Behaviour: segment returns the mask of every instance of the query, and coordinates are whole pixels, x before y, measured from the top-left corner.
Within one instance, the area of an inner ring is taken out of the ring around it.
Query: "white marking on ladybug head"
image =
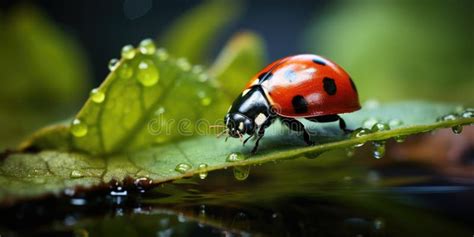
[[[257,126],[260,126],[261,125],[266,121],[267,117],[262,113],[260,113],[255,119],[254,121]]]
[[[245,89],[242,93],[242,97],[246,95],[250,90],[251,89]]]
[[[239,124],[239,128],[238,126],[239,130],[243,130],[244,128],[244,124],[245,123],[241,122]]]

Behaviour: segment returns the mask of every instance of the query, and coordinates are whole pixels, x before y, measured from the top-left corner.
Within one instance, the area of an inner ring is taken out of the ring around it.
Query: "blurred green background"
[[[126,44],[137,44],[142,38],[155,38],[158,46],[168,48],[171,53],[177,56],[187,56],[192,63],[210,66],[226,41],[237,32],[247,30],[255,32],[263,38],[265,64],[288,55],[303,53],[313,53],[328,57],[343,66],[354,78],[362,100],[374,99],[382,101],[392,101],[412,99],[453,102],[468,105],[474,104],[474,27],[474,2],[469,0],[371,1],[254,1],[156,1],[146,0],[132,1],[112,1],[8,1],[0,3],[0,81],[0,149],[12,147],[26,135],[37,128],[69,117],[78,110],[92,88],[98,85],[108,73],[107,64],[110,58],[119,57],[121,47]]]

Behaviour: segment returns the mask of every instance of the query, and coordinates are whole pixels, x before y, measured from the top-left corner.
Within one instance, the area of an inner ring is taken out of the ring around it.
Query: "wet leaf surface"
[[[121,183],[127,180],[136,185],[146,186],[206,173],[210,171],[234,167],[241,167],[257,165],[262,163],[300,157],[313,158],[326,151],[343,148],[348,148],[371,141],[387,140],[394,137],[403,136],[430,131],[438,128],[451,127],[461,124],[469,124],[474,122],[474,118],[462,118],[437,122],[435,119],[454,110],[453,106],[420,102],[407,102],[373,106],[368,106],[360,111],[350,114],[342,115],[348,123],[349,128],[354,129],[363,125],[374,118],[381,122],[386,122],[394,118],[404,122],[390,130],[374,132],[360,137],[352,137],[341,132],[335,123],[326,124],[306,123],[313,136],[312,140],[318,141],[318,145],[308,147],[304,145],[299,134],[289,131],[277,123],[268,129],[268,133],[264,138],[258,154],[250,156],[251,143],[244,147],[238,139],[230,139],[226,142],[222,139],[217,139],[213,136],[199,136],[133,151],[104,155],[90,155],[82,153],[55,151],[44,151],[34,154],[26,154],[22,153],[10,155],[0,163],[0,196],[3,201],[34,197],[50,193],[60,194],[65,190],[80,187],[87,188],[115,182]],[[233,158],[228,158],[232,154]]]

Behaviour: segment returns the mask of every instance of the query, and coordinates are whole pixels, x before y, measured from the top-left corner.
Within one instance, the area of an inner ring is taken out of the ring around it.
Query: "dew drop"
[[[138,178],[134,180],[134,184],[137,188],[142,190],[147,186],[152,184],[153,182],[153,180],[147,177],[140,177],[142,178]]]
[[[133,59],[135,57],[136,53],[136,52],[133,46],[129,44],[122,47],[121,54],[122,58],[127,59]]]
[[[403,125],[403,121],[399,119],[392,119],[389,121],[389,125],[392,129],[394,127],[398,127],[402,125]]]
[[[372,117],[373,118],[366,119],[363,123],[363,127],[366,128],[372,128],[373,125],[379,122],[377,119]]]
[[[142,85],[147,87],[155,85],[158,82],[159,78],[159,72],[151,60],[145,60],[141,62],[140,62],[138,66],[137,78],[138,80]]]
[[[169,58],[169,54],[167,52],[164,48],[159,48],[161,49],[158,49],[156,53],[158,57],[161,61],[167,60]]]
[[[452,129],[453,133],[458,134],[462,133],[463,127],[462,125],[456,125],[452,127]]]
[[[84,177],[84,175],[81,171],[77,170],[72,170],[74,171],[71,171],[70,177],[73,178],[79,178]]]
[[[241,161],[245,160],[245,157],[240,153],[232,153],[228,155],[226,159],[227,162],[234,162]]]
[[[92,89],[90,93],[90,97],[93,102],[97,103],[101,103],[103,102],[105,98],[105,94],[97,88],[93,89]]]
[[[72,123],[70,128],[70,132],[71,132],[73,136],[78,137],[82,137],[86,135],[88,131],[88,129],[87,125],[78,119],[74,119]]]
[[[405,135],[398,135],[400,136],[395,136],[394,139],[397,143],[401,143],[405,141],[407,136]]]
[[[233,168],[233,170],[234,178],[239,181],[242,181],[247,179],[249,175],[250,171],[250,166],[237,166]]]
[[[202,164],[199,164],[198,168],[199,174],[199,178],[201,179],[205,179],[207,177],[208,173],[206,170],[207,170],[208,165],[204,163],[200,163]]]
[[[373,125],[371,129],[372,132],[385,131],[390,130],[390,126],[388,124],[384,123],[377,123]]]
[[[108,64],[108,67],[110,71],[114,71],[118,66],[119,60],[115,58],[114,58],[110,60]]]
[[[156,51],[156,47],[152,39],[143,39],[139,44],[139,51],[143,54],[150,55],[155,53]]]
[[[379,159],[383,157],[385,153],[385,141],[376,141],[372,142],[374,147],[373,148],[373,157],[377,159]]]
[[[175,167],[175,171],[179,172],[179,173],[183,174],[190,170],[192,167],[192,166],[186,163],[180,163]]]
[[[461,117],[466,118],[474,118],[474,109],[470,108],[469,108],[465,110],[461,113]]]
[[[177,59],[176,63],[181,70],[185,71],[189,71],[191,69],[191,65],[186,58],[180,58],[178,59]]]
[[[155,112],[154,114],[157,116],[161,115],[165,113],[165,108],[163,107],[159,107]]]
[[[133,73],[133,68],[127,63],[123,63],[118,69],[118,70],[119,77],[126,79],[132,77]]]
[[[358,138],[362,137],[371,133],[371,131],[369,129],[365,128],[359,128],[355,130],[351,133],[351,138]],[[354,145],[354,147],[360,147],[364,145],[364,143],[361,143]]]
[[[456,118],[458,117],[454,114],[446,114],[448,115],[441,116],[441,117],[436,120],[438,121],[450,121],[458,119]]]

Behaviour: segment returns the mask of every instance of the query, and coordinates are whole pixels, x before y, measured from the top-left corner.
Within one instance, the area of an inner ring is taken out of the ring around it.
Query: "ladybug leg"
[[[260,139],[264,136],[265,129],[266,128],[262,127],[258,130],[257,137],[257,138],[254,146],[251,152],[252,154],[256,154],[259,144]]]
[[[346,133],[349,133],[353,131],[349,129],[347,129],[345,121],[338,115],[323,115],[325,116],[320,116],[305,118],[308,120],[315,122],[332,122],[339,121],[339,125],[340,129]]]
[[[243,145],[245,145],[248,141],[249,140],[255,135],[253,134],[248,137],[243,141]]]
[[[281,120],[284,125],[285,125],[291,130],[299,132],[303,132],[303,138],[306,144],[309,145],[314,145],[314,143],[315,142],[311,141],[309,134],[302,123],[295,119],[287,118],[282,118]]]

